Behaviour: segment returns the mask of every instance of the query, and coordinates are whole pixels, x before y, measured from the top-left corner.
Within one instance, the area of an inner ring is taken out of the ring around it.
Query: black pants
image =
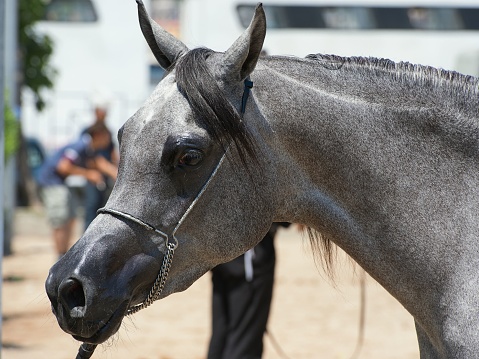
[[[273,289],[275,259],[273,254],[266,263],[261,263],[261,270],[255,271],[252,281],[246,281],[244,273],[244,254],[231,262],[220,265],[212,270],[213,290],[213,298],[212,309],[213,313],[212,324],[212,332],[207,359],[260,359],[263,351],[263,336],[265,332],[270,309]],[[267,244],[274,250],[271,237],[271,244]]]

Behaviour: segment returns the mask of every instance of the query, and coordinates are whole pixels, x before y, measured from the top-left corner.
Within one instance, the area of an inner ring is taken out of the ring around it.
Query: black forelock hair
[[[194,113],[199,125],[203,127],[215,141],[217,141],[225,151],[230,143],[234,143],[243,164],[247,164],[247,160],[248,156],[255,160],[257,159],[257,151],[252,136],[244,122],[242,116],[232,104],[228,100],[216,81],[207,64],[206,60],[214,51],[206,48],[198,48],[190,51],[177,60],[174,66],[176,72],[175,76],[177,85],[179,90],[188,101]],[[237,100],[241,102],[241,98]]]

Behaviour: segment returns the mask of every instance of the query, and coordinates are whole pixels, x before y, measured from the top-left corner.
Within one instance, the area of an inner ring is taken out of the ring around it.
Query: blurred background
[[[15,212],[31,208],[41,209],[36,180],[38,169],[49,154],[78,137],[82,130],[93,121],[93,109],[100,104],[108,108],[107,125],[113,133],[138,109],[161,79],[163,72],[148,49],[138,26],[135,1],[131,0],[0,0],[4,9],[0,23],[3,48],[0,59],[4,72],[2,88],[4,129],[3,210],[4,256],[15,256]],[[402,1],[352,0],[265,0],[263,4],[267,15],[268,29],[264,48],[269,55],[291,55],[304,57],[311,52],[346,56],[370,56],[434,66],[471,75],[479,75],[479,0],[406,0]],[[206,46],[218,51],[225,51],[250,22],[257,0],[150,0],[145,3],[152,17],[166,29],[184,41],[189,47]],[[80,197],[86,180],[73,177],[68,184],[77,189]]]

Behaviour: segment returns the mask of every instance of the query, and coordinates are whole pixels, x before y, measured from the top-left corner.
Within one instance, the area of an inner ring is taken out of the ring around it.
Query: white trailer
[[[406,0],[402,1],[366,0],[263,0],[268,23],[268,30],[264,47],[269,54],[302,56],[312,53],[334,54],[344,56],[370,56],[390,59],[396,61],[404,61],[455,70],[468,74],[479,75],[479,1],[468,0]],[[225,51],[235,38],[239,36],[250,20],[257,0],[183,0],[181,11],[181,36],[189,47],[206,46],[218,51]]]
[[[50,0],[48,6],[45,20],[38,23],[36,27],[37,31],[50,35],[54,42],[54,53],[52,57],[52,64],[58,71],[54,91],[46,91],[47,108],[39,114],[35,109],[33,95],[27,91],[23,91],[21,119],[25,136],[39,139],[48,153],[80,135],[80,131],[94,121],[92,108],[95,102],[108,102],[109,109],[107,124],[114,133],[140,106],[149,93],[148,76],[148,50],[138,24],[136,3],[132,0]]]

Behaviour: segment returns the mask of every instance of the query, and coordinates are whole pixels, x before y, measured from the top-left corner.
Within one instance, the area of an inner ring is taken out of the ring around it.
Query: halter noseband
[[[226,149],[220,160],[199,192],[178,222],[171,234],[171,238],[164,232],[136,217],[128,213],[104,207],[98,210],[96,214],[107,214],[129,220],[140,225],[146,229],[154,232],[163,237],[166,245],[166,252],[160,270],[154,283],[146,299],[140,304],[128,308],[127,315],[133,314],[151,305],[154,301],[158,300],[166,282],[171,265],[175,249],[178,247],[178,240],[176,237],[176,233],[179,228],[212,181],[225,158],[228,149]],[[248,79],[244,79],[244,89],[241,104],[241,114],[244,115],[248,98],[251,90],[253,86],[253,82]]]

